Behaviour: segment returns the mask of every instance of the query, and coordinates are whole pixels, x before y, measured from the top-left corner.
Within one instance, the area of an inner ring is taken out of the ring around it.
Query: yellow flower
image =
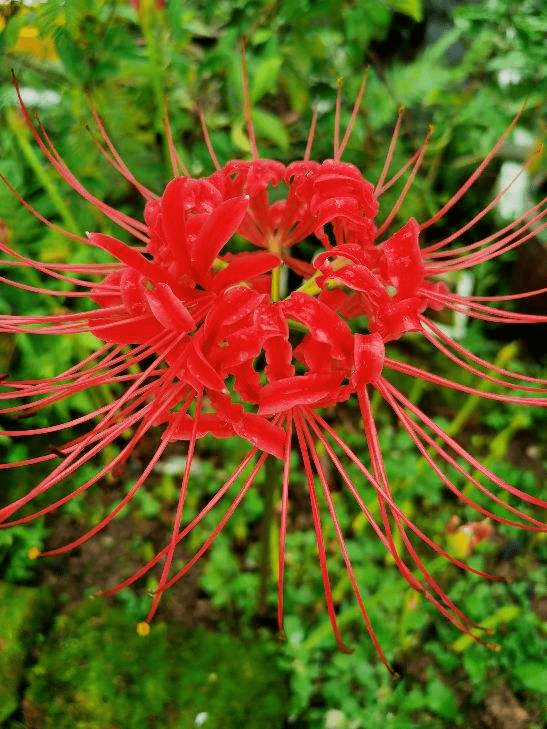
[[[41,60],[57,60],[58,57],[53,39],[49,37],[45,37],[41,36],[40,32],[32,23],[21,27],[17,36],[9,51],[18,54],[30,55]],[[4,28],[6,21],[0,14],[0,31]],[[30,8],[23,8],[19,11],[21,15],[27,14]]]

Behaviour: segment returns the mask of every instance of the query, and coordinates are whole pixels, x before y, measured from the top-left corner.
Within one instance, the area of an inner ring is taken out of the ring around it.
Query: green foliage
[[[241,642],[225,634],[210,633],[201,629],[188,632],[161,624],[155,624],[149,637],[136,635],[134,623],[119,610],[109,609],[100,601],[87,601],[71,613],[59,618],[32,671],[26,697],[27,706],[40,713],[43,729],[89,729],[109,727],[113,729],[145,729],[160,725],[166,729],[193,726],[200,715],[212,729],[237,729],[242,726],[251,729],[280,729],[283,721],[286,690],[282,673],[272,665],[273,651],[271,644],[255,641],[251,644]]]
[[[193,175],[208,175],[213,168],[199,130],[197,111],[201,107],[219,160],[250,156],[244,117],[239,40],[245,35],[254,125],[261,154],[286,161],[303,157],[313,104],[317,104],[319,122],[312,157],[331,158],[337,84],[343,79],[342,131],[347,123],[364,68],[372,60],[365,99],[343,159],[357,163],[372,182],[380,175],[399,103],[409,108],[391,168],[397,170],[419,146],[430,123],[435,125],[426,160],[400,215],[424,219],[447,200],[491,147],[526,99],[519,127],[539,141],[547,122],[544,102],[547,52],[543,38],[547,15],[542,0],[492,0],[458,6],[455,27],[434,44],[410,57],[385,56],[384,40],[424,15],[420,0],[370,0],[366,2],[238,0],[169,1],[165,11],[136,12],[123,0],[48,0],[26,10],[18,3],[1,7],[0,52],[6,61],[0,69],[0,172],[50,221],[78,231],[99,230],[124,236],[54,177],[18,118],[8,69],[12,66],[63,157],[93,194],[127,213],[142,217],[142,202],[98,153],[88,132],[90,93],[123,159],[141,181],[159,193],[171,176],[162,111],[165,97],[178,151]],[[458,633],[408,588],[339,481],[333,483],[333,499],[373,626],[402,678],[393,682],[368,643],[331,523],[324,523],[333,590],[341,628],[354,653],[337,653],[326,613],[305,483],[294,458],[285,594],[287,640],[279,652],[201,631],[176,635],[178,628],[157,624],[146,640],[135,636],[133,622],[147,612],[148,596],[126,589],[112,611],[98,601],[59,618],[32,674],[27,702],[46,711],[44,727],[101,727],[194,726],[197,713],[208,712],[207,726],[279,727],[287,716],[307,729],[444,729],[470,725],[468,702],[478,708],[497,679],[511,688],[539,726],[546,721],[545,626],[530,595],[545,600],[544,572],[547,548],[539,535],[520,536],[520,552],[511,560],[501,556],[514,531],[498,526],[492,541],[479,546],[468,559],[476,569],[508,570],[513,585],[487,584],[452,568],[425,547],[418,547],[426,566],[459,606],[484,628],[495,630],[498,653]],[[537,455],[528,471],[523,467],[518,436],[526,437],[538,452],[546,445],[547,412],[535,410],[528,421],[501,403],[475,404],[468,397],[420,386],[402,376],[392,380],[448,428],[467,438],[482,461],[518,488],[540,494],[545,465]],[[224,627],[253,637],[259,579],[257,542],[264,500],[252,489],[204,558],[199,585]],[[470,521],[477,515],[450,495],[384,406],[376,405],[376,414],[394,495],[407,515],[444,548],[451,547],[446,528],[452,515]],[[0,336],[0,369],[22,378],[47,377],[66,369],[97,346],[92,337],[40,338]],[[43,227],[0,184],[0,219],[7,225],[10,246],[43,261],[89,263],[103,255]],[[233,472],[245,452],[237,442],[204,439],[185,507],[185,519],[192,519],[221,482]],[[40,579],[27,549],[44,545],[46,526],[40,521],[0,532],[0,562],[6,581],[27,582]],[[155,519],[162,531],[178,497],[182,467],[150,479],[127,510],[136,521]],[[68,307],[65,299],[52,307],[47,298],[23,290],[2,287],[0,313],[56,314]],[[410,339],[398,357],[474,386],[476,381]],[[47,422],[77,417],[108,401],[112,393],[100,388],[54,405]],[[484,204],[495,184],[497,162],[447,221],[446,234]],[[87,529],[105,513],[99,494],[73,502],[64,513]],[[237,486],[184,542],[193,555],[216,526]],[[496,264],[486,264],[477,279],[475,294],[500,293],[510,282]],[[366,462],[358,414],[349,409],[335,426]],[[495,359],[501,347],[471,325],[463,342],[482,357]],[[52,51],[44,58],[17,49],[22,31],[31,28]],[[378,498],[355,468],[348,469],[369,509],[379,518]],[[0,596],[14,625],[28,620],[17,592]],[[31,287],[53,285],[35,272],[11,270],[9,274]],[[5,440],[8,461],[33,456],[25,442]],[[12,494],[25,492],[31,473],[17,480],[3,475],[2,488]],[[541,186],[547,175],[545,154],[534,161],[533,185]],[[137,533],[130,547],[149,559],[155,546]],[[384,216],[402,188],[396,186],[381,199]],[[273,615],[276,593],[274,579],[268,587],[267,604]],[[457,487],[473,491],[460,474],[451,473]],[[47,423],[42,414],[26,422],[38,426]],[[508,366],[523,369],[516,354]],[[18,698],[4,701],[11,713]],[[456,42],[462,57],[451,55]]]
[[[522,664],[516,667],[514,674],[517,679],[524,688],[531,691],[547,694],[546,688],[547,684],[547,668],[544,662],[539,661]]]
[[[42,548],[46,537],[44,521],[40,519],[26,526],[17,526],[8,530],[4,529],[0,531],[0,563],[3,579],[11,583],[18,583],[30,581],[34,576],[38,563],[29,559],[28,553],[31,548]]]
[[[52,603],[51,596],[42,588],[18,587],[0,582],[0,604],[3,608],[0,612],[0,725],[15,711],[19,703],[19,689],[25,675],[25,669],[29,653],[36,642],[41,629],[45,626]],[[3,609],[8,605],[10,609]]]
[[[473,38],[470,57],[466,68],[471,69],[473,64],[476,73],[478,62],[485,62],[487,71],[496,73],[509,70],[513,72],[509,83],[520,98],[531,93],[532,97],[531,104],[540,99],[545,82],[545,75],[547,68],[547,53],[544,42],[545,18],[545,7],[541,0],[526,0],[522,2],[515,0],[488,0],[484,3],[463,5],[457,9],[455,18],[458,30],[468,38]]]

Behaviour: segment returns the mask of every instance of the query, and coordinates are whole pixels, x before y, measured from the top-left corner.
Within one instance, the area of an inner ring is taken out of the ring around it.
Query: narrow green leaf
[[[260,100],[267,93],[274,89],[278,78],[282,62],[282,58],[273,56],[262,60],[253,71],[251,82],[250,97],[253,104]]]
[[[253,121],[257,137],[261,137],[267,139],[276,144],[283,150],[288,149],[290,141],[288,133],[285,127],[279,119],[273,115],[260,109],[253,109]]]
[[[516,605],[505,605],[480,623],[481,627],[487,629],[495,629],[501,624],[510,622],[520,614],[521,608]],[[473,643],[473,637],[464,633],[455,641],[450,645],[455,652],[461,652],[470,647]],[[478,637],[483,637],[483,631],[476,629],[471,629],[471,632]]]
[[[89,72],[85,57],[80,49],[65,28],[59,28],[55,34],[55,44],[57,52],[63,64],[68,76],[75,81],[89,81]]]

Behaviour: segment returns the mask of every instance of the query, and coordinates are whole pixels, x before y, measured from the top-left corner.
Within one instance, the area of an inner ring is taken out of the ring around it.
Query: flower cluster
[[[171,536],[154,558],[110,592],[130,584],[162,562],[161,576],[147,620],[152,618],[163,592],[183,577],[211,545],[251,486],[269,456],[283,463],[279,486],[280,512],[279,621],[282,625],[284,559],[290,492],[291,450],[298,449],[306,479],[328,612],[338,644],[343,647],[330,582],[321,520],[330,518],[364,620],[379,655],[385,661],[366,610],[333,503],[331,485],[317,446],[331,462],[337,480],[354,500],[410,585],[420,592],[460,629],[468,632],[471,624],[427,570],[417,547],[420,542],[460,568],[478,572],[437,545],[406,516],[391,493],[371,408],[370,390],[375,389],[391,409],[439,480],[458,498],[492,520],[531,531],[546,530],[546,524],[508,501],[504,494],[545,509],[547,503],[508,484],[482,464],[391,382],[389,371],[451,389],[519,405],[547,406],[546,382],[513,373],[476,356],[448,336],[430,313],[448,309],[490,321],[535,323],[547,318],[502,310],[496,304],[516,297],[473,297],[453,293],[443,279],[446,273],[465,270],[521,245],[545,224],[545,200],[503,229],[471,243],[456,243],[494,206],[495,200],[453,235],[424,246],[422,234],[456,204],[502,145],[506,134],[458,193],[431,219],[420,224],[412,218],[394,233],[389,231],[422,160],[427,143],[389,180],[392,147],[379,181],[373,186],[355,166],[340,161],[344,143],[335,142],[334,159],[318,163],[306,158],[288,165],[259,158],[249,122],[253,153],[251,161],[231,161],[207,177],[175,176],[159,197],[139,183],[125,165],[96,117],[109,161],[145,198],[144,223],[97,200],[72,174],[45,133],[35,127],[21,101],[23,114],[40,148],[58,173],[84,198],[134,237],[132,245],[100,232],[72,238],[107,251],[114,260],[109,264],[55,264],[32,261],[2,242],[3,266],[29,267],[72,286],[68,293],[11,282],[28,290],[55,296],[88,298],[94,305],[91,311],[37,316],[1,315],[0,331],[45,334],[91,332],[105,343],[94,354],[52,379],[2,382],[3,413],[28,414],[103,383],[120,388],[114,401],[87,415],[59,425],[3,432],[11,437],[41,436],[90,422],[89,429],[54,451],[3,468],[54,461],[53,470],[24,496],[0,509],[2,526],[25,523],[55,509],[91,487],[127,460],[140,440],[157,425],[163,436],[149,463],[126,494],[103,520],[75,541],[44,553],[51,556],[75,548],[105,527],[136,494],[172,441],[188,440],[188,452]],[[249,454],[192,521],[183,527],[183,510],[196,443],[207,433],[219,438],[238,436],[250,444]],[[492,387],[481,390],[398,360],[389,345],[409,332],[418,332],[463,370],[486,379]],[[371,462],[368,468],[327,420],[323,409],[351,399],[358,401]],[[178,572],[170,574],[176,547],[238,481],[239,489],[212,534]],[[129,431],[133,433],[109,462],[77,487],[34,512],[19,511],[52,490]],[[383,222],[378,222],[381,194],[408,172],[402,195]],[[371,487],[376,493],[380,517],[371,512],[364,492]],[[358,468],[364,479],[359,486],[351,479],[342,458]],[[497,505],[495,512],[484,507],[471,491],[489,496]],[[463,493],[453,474],[464,475],[470,485]]]
[[[385,343],[421,327],[420,316],[427,308],[443,308],[430,294],[447,294],[445,284],[428,281],[418,242],[419,225],[413,220],[380,245],[375,245],[377,204],[373,188],[352,165],[334,161],[294,163],[286,168],[276,161],[231,162],[210,177],[194,180],[182,176],[170,181],[161,198],[148,201],[145,213],[149,241],[142,253],[103,233],[89,235],[89,242],[110,252],[121,265],[90,292],[99,309],[90,324],[91,331],[110,344],[149,346],[168,366],[151,390],[157,411],[156,422],[166,425],[172,438],[189,438],[195,426],[197,438],[208,432],[216,436],[239,435],[273,456],[284,457],[285,429],[269,421],[271,416],[298,406],[326,406],[345,401],[357,390],[376,381],[383,369]],[[302,284],[282,299],[274,281],[282,266]],[[314,235],[324,248],[309,263],[298,257],[300,246]],[[209,410],[190,417],[187,409],[199,391],[206,397]],[[287,198],[269,204],[268,188],[285,184]],[[350,326],[353,318],[366,316],[368,321],[367,333],[354,332]],[[243,250],[231,251],[228,244],[236,235],[242,237]],[[254,409],[247,413],[239,402],[251,404]],[[256,361],[264,362],[262,373],[256,370]],[[302,334],[295,345],[294,331]]]

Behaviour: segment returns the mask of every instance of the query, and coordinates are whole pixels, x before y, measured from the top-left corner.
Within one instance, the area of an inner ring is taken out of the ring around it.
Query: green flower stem
[[[445,431],[450,437],[455,438],[465,426],[476,410],[483,402],[479,395],[469,395],[450,423],[446,426]],[[512,433],[519,429],[520,420],[514,419],[514,423],[510,426],[510,430],[504,431],[491,443],[490,458],[490,463],[495,455],[499,457],[500,444],[503,435],[503,442],[507,448]],[[503,347],[499,352],[495,360],[495,365],[504,368],[517,357],[518,349],[518,344],[514,342]],[[394,489],[397,485],[400,491],[409,483],[416,480],[419,476],[428,466],[427,462],[422,458],[412,475],[397,484],[393,484]],[[492,382],[485,380],[478,384],[476,388],[482,392],[491,392],[495,386]],[[436,457],[436,452],[433,447],[428,447],[429,456]],[[439,445],[443,445],[442,437],[435,440]],[[493,376],[497,374],[493,369],[488,374]]]
[[[475,411],[482,403],[482,398],[478,395],[469,395],[464,403],[445,431],[452,437],[456,436],[466,424]],[[506,368],[508,364],[515,360],[518,353],[518,344],[515,342],[505,345],[499,352],[495,360],[495,365],[498,367]],[[483,380],[476,388],[482,392],[491,392],[494,388],[494,384],[487,380]],[[498,373],[492,371],[487,374],[494,376]]]
[[[281,266],[277,266],[272,272],[271,285],[271,298],[272,302],[280,301],[281,295]]]
[[[272,270],[271,283],[271,298],[272,302],[278,302],[282,297],[282,295],[286,295],[286,292],[282,292],[282,273],[284,264],[281,261],[278,266]],[[278,235],[270,235],[268,242],[268,248],[269,252],[281,258],[282,256],[282,252]]]
[[[277,491],[277,485],[280,481],[280,471],[277,460],[271,457],[266,460],[264,473],[265,475],[263,483],[259,486],[259,492],[263,500],[264,508],[261,523],[258,564],[259,568],[259,591],[258,614],[262,616],[266,616],[268,608],[267,606],[268,588],[274,572],[275,546],[275,498]]]
[[[12,110],[8,110],[6,117],[9,126],[14,135],[23,155],[30,166],[58,212],[62,220],[65,227],[71,232],[76,234],[80,233],[79,227],[76,221],[58,190],[47,169],[45,168],[34,150],[27,137],[28,133],[27,127],[20,122],[16,113]]]
[[[516,412],[507,426],[501,431],[490,441],[489,448],[489,452],[485,459],[481,460],[484,466],[489,467],[491,463],[505,458],[508,451],[511,440],[515,433],[530,427],[530,413],[523,409]]]

